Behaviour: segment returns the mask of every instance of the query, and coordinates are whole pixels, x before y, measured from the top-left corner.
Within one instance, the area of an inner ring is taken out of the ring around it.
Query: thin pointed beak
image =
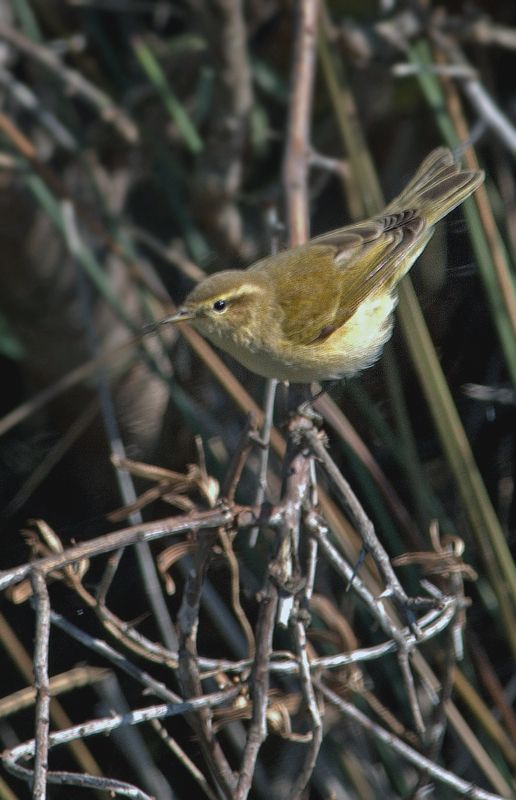
[[[179,323],[179,322],[188,321],[194,318],[195,314],[185,308],[180,308],[175,313],[156,322],[144,327],[143,332],[144,334],[156,332],[163,325]]]
[[[170,323],[173,324],[193,319],[195,315],[192,311],[190,311],[185,308],[179,308],[174,314],[164,318],[157,323],[158,327],[159,326],[165,325]]]

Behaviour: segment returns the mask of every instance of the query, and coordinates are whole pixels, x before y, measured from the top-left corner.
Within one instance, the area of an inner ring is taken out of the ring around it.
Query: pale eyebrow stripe
[[[248,295],[248,296],[256,294],[261,287],[248,283],[236,288],[234,288],[219,292],[206,299],[206,303],[211,303],[220,299],[228,301],[234,299]]]

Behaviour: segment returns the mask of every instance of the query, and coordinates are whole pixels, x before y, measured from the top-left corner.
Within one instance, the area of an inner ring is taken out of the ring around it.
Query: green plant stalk
[[[507,633],[516,654],[516,631],[510,597],[516,598],[516,575],[513,562],[506,540],[475,461],[467,438],[440,365],[411,282],[404,280],[400,285],[399,318],[406,336],[406,341],[426,397],[446,457],[457,484],[476,542],[485,564],[507,626]]]
[[[97,289],[112,307],[127,327],[135,333],[139,332],[128,315],[116,292],[112,287],[103,269],[90,249],[80,242],[76,255],[79,262]],[[65,223],[61,207],[59,202],[39,176],[33,173],[27,176],[25,180],[28,187],[61,234],[66,237]]]
[[[476,261],[483,283],[492,313],[492,317],[512,383],[516,388],[516,343],[512,324],[497,277],[491,250],[475,203],[470,201],[462,205],[470,234]],[[434,114],[443,138],[450,147],[455,148],[461,144],[458,138],[452,121],[446,112],[443,94],[439,80],[431,71],[424,68],[432,63],[431,53],[426,42],[420,42],[409,49],[410,60],[421,69],[417,73],[418,82],[427,101]],[[506,273],[511,274],[509,255],[501,237],[497,231],[497,246],[504,261]],[[508,284],[514,288],[514,283],[509,280]]]
[[[167,111],[179,130],[187,146],[193,154],[199,153],[203,148],[203,143],[193,123],[183,105],[177,98],[172,90],[165,74],[149,47],[140,39],[134,39],[134,51],[143,70],[160,96]]]
[[[423,531],[427,532],[431,521],[436,516],[435,511],[436,504],[428,490],[428,483],[419,457],[415,438],[407,410],[399,368],[392,344],[388,343],[383,355],[382,363],[385,382],[396,409],[396,427],[403,450],[402,459],[405,476],[412,495],[418,521]],[[403,413],[397,413],[400,408]]]
[[[319,55],[324,75],[347,153],[353,168],[357,186],[356,209],[361,218],[372,216],[384,207],[385,203],[374,167],[362,131],[354,99],[345,78],[343,66],[333,58],[321,27],[319,33]],[[397,428],[402,444],[402,466],[412,493],[414,503],[420,523],[428,516],[421,511],[425,508],[429,509],[434,503],[424,481],[417,477],[423,475],[423,469],[419,461],[417,451],[413,444],[412,426],[400,394],[393,391],[394,383],[401,384],[401,379],[398,373],[397,379],[387,383],[390,400],[398,423]],[[390,373],[398,371],[397,361],[392,354],[389,358],[389,350],[387,347],[383,359],[388,359],[390,365],[385,371]]]
[[[20,27],[27,37],[36,42],[41,43],[42,40],[40,28],[33,10],[30,3],[26,0],[11,0],[11,6],[12,6]]]
[[[516,629],[511,599],[516,602],[516,571],[503,533],[475,462],[461,422],[455,407],[410,280],[406,278],[401,282],[399,312],[405,339],[424,392],[449,465],[458,487],[471,527],[497,597],[507,635],[516,655]],[[343,141],[359,185],[368,189],[364,199],[364,207],[367,213],[377,213],[385,204],[362,131],[353,98],[347,86],[339,83],[333,58],[321,25],[319,41],[319,54],[330,97],[333,103]]]

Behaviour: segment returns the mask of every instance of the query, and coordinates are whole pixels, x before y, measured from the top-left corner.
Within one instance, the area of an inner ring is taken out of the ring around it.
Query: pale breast
[[[343,377],[349,377],[373,364],[379,356],[392,331],[392,314],[396,304],[396,298],[389,294],[378,297],[373,297],[363,302],[352,317],[340,328],[322,341],[306,345],[295,345],[290,341],[282,340],[278,329],[273,336],[263,335],[259,338],[246,337],[244,327],[236,333],[215,329],[210,325],[194,324],[198,329],[217,346],[224,350],[250,370],[262,376],[299,383],[339,379]]]

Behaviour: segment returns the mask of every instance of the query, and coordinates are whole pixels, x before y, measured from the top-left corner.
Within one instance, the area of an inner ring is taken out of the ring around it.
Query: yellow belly
[[[322,341],[307,345],[296,345],[283,341],[276,336],[270,337],[264,336],[261,342],[252,344],[209,330],[201,331],[216,345],[222,348],[250,370],[265,377],[300,383],[338,379],[351,376],[373,364],[379,357],[385,344],[391,336],[393,320],[392,315],[397,302],[396,295],[386,294],[364,301],[352,317],[344,325]]]

